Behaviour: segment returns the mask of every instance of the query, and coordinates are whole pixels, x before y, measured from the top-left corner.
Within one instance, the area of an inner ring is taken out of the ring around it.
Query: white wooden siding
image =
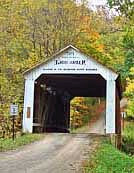
[[[28,132],[32,133],[33,129],[33,116],[34,100],[34,80],[28,79],[25,81],[25,89],[24,102],[23,117],[23,130],[24,132]],[[27,110],[28,106],[30,109],[30,118],[27,118]]]
[[[106,95],[106,131],[107,135],[109,133],[115,133],[115,110],[116,94],[116,84],[114,80],[107,80]]]

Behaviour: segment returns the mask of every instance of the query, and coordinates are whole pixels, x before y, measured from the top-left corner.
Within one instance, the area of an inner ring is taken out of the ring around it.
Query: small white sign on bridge
[[[12,104],[10,106],[10,115],[13,116],[17,116],[18,114],[18,105]]]

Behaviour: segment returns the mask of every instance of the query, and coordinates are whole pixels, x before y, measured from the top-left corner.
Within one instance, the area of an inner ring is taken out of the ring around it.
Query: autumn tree
[[[91,115],[90,114],[89,108],[86,104],[86,102],[84,98],[82,97],[78,97],[74,98],[71,102],[71,116],[70,114],[71,118],[70,117],[71,123],[70,121],[71,125],[71,128],[76,128],[81,127],[81,126],[86,124],[87,123],[88,123],[89,120]],[[84,120],[86,119],[86,123]]]
[[[81,4],[74,0],[41,0],[37,1],[33,0],[1,0],[0,3],[0,117],[9,116],[9,107],[12,102],[19,104],[20,115],[21,114],[23,107],[24,81],[23,76],[23,72],[27,69],[47,59],[54,53],[69,44],[73,44],[84,51],[86,53],[95,58],[104,64],[111,67],[116,68],[119,64],[123,62],[122,49],[121,50],[122,33],[111,34],[109,33],[115,29],[120,29],[122,25],[118,24],[117,18],[105,16],[108,11],[98,9],[98,11],[96,12],[90,9],[87,5],[87,1],[83,0]],[[110,22],[110,26],[106,23]],[[118,54],[118,60],[116,57]],[[114,63],[112,62],[114,57]]]

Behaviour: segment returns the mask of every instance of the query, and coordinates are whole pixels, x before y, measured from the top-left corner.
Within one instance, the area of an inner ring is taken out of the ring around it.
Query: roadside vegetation
[[[131,2],[125,4],[126,1],[121,2],[119,0],[115,1],[107,0],[109,7],[114,8],[119,12],[119,16],[114,14],[105,6],[96,8],[96,11],[92,10],[88,4],[89,0],[84,0],[79,3],[75,0],[63,0],[61,1],[57,0],[53,1],[43,0],[35,1],[23,0],[15,1],[10,0],[6,1],[0,1],[0,80],[0,135],[3,139],[11,136],[12,128],[12,121],[9,114],[10,104],[13,102],[19,105],[19,115],[16,121],[16,132],[20,130],[23,105],[24,83],[23,72],[37,64],[42,62],[52,56],[51,55],[69,44],[72,44],[81,49],[85,53],[96,59],[105,65],[113,69],[117,72],[121,74],[122,81],[124,90],[127,85],[127,96],[129,99],[129,103],[127,111],[129,115],[134,112],[133,107],[134,102],[133,86],[134,86],[131,72],[133,71],[132,67],[134,66],[134,48],[133,8],[133,3]]]
[[[134,121],[129,119],[129,121],[127,120],[125,120],[125,124],[124,129],[122,135],[122,146],[121,150],[116,149],[108,140],[104,140],[98,144],[98,146],[93,153],[89,160],[86,161],[83,165],[83,173],[134,173]]]
[[[125,123],[125,127],[123,132],[123,136],[121,137],[123,137],[122,150],[128,154],[130,155],[134,155],[134,121],[126,121]]]
[[[43,138],[45,136],[42,134],[23,134],[23,135],[16,138],[15,138],[14,142],[12,138],[6,138],[8,139],[1,138],[0,141],[0,152],[3,151],[13,150],[19,148],[17,147],[23,146],[27,144],[29,144],[33,142],[37,141]]]
[[[95,153],[93,153],[91,158],[85,163],[84,164],[83,173],[134,173],[134,157],[131,157],[124,153],[118,150],[113,146],[109,143],[108,142],[104,142],[96,149]]]
[[[86,161],[83,165],[83,173],[134,173],[134,121],[129,119],[129,121],[125,120],[125,124],[124,129],[122,135],[122,146],[121,150],[116,149],[108,140],[104,140],[98,144],[98,146],[93,153],[89,160]]]
[[[122,84],[124,91],[124,95],[128,100],[128,105],[126,109],[127,117],[132,120],[126,124],[123,135],[123,145],[122,149],[127,153],[132,155],[134,146],[134,127],[133,123],[134,115],[134,19],[134,14],[133,12],[134,2],[130,1],[111,0],[107,0],[109,7],[101,6],[96,8],[96,11],[92,10],[87,3],[90,1],[83,0],[81,4],[76,3],[76,0],[57,0],[53,1],[43,0],[36,1],[22,0],[9,0],[7,1],[0,1],[0,82],[0,151],[12,149],[39,139],[41,135],[26,135],[16,138],[14,142],[10,139],[12,135],[12,119],[9,114],[10,106],[12,102],[19,105],[19,114],[15,121],[15,130],[16,134],[21,133],[21,129],[24,89],[24,83],[23,72],[37,64],[42,62],[50,57],[54,53],[69,44],[72,44],[79,48],[88,55],[96,59],[104,65],[113,69],[121,75]],[[126,163],[130,166],[133,162],[132,158],[121,153],[108,144],[103,144],[98,152],[97,152],[93,163],[96,167],[91,166],[95,173],[95,169],[104,173],[109,168],[111,172],[123,172],[128,168],[127,173],[129,173],[129,168]],[[88,120],[95,116],[93,110],[97,108],[90,99],[90,107],[87,100],[82,98],[78,98],[72,102],[71,117],[72,129],[79,128],[83,125],[86,125]],[[115,9],[117,15],[112,13],[109,8]],[[103,157],[102,152],[106,157],[108,161]],[[112,163],[116,168],[110,167]],[[121,166],[121,165],[124,165],[124,171]],[[124,160],[123,164],[122,161],[121,156]],[[105,165],[100,160],[104,161]],[[108,151],[110,155],[108,158]],[[113,163],[109,161],[112,159]]]

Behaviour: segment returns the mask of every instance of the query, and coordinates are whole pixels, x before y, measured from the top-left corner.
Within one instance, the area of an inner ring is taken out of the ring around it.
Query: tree
[[[114,65],[118,64],[123,61],[122,56],[120,45],[118,46],[120,36],[118,34],[109,36],[109,32],[111,32],[111,28],[117,28],[117,20],[115,23],[114,18],[110,19],[103,14],[109,13],[104,10],[96,12],[92,11],[86,4],[86,0],[83,0],[82,3],[76,3],[76,0],[41,0],[37,1],[33,0],[1,0],[0,3],[0,117],[4,117],[9,115],[9,106],[12,101],[19,105],[21,114],[23,103],[24,81],[22,73],[27,69],[49,58],[55,52],[69,44],[74,44],[88,54],[102,62],[102,63],[115,68]],[[116,50],[113,50],[113,45],[110,49],[111,44],[116,46]],[[118,53],[119,60],[115,58],[116,53]],[[108,22],[112,22],[109,28]],[[115,63],[113,63],[113,56],[115,60]],[[106,27],[102,26],[106,25]],[[118,35],[118,39],[116,39]]]
[[[126,30],[126,33],[125,33],[123,41],[123,45],[125,50],[125,59],[123,71],[123,76],[124,78],[128,77],[130,73],[129,72],[132,66],[133,68],[134,66],[134,28],[132,25],[130,28],[129,26]]]
[[[127,85],[126,89],[125,94],[128,98],[128,103],[127,108],[126,112],[127,110],[127,116],[130,117],[134,118],[134,67],[132,67],[129,72],[129,77],[127,79]]]
[[[87,107],[85,99],[82,97],[77,97],[75,98],[71,101],[71,116],[70,114],[71,118],[71,126],[72,128],[76,128],[80,127],[86,123],[88,123],[89,117],[90,116],[92,116],[88,114],[90,114],[89,104]],[[86,118],[87,120],[85,123],[84,121]]]
[[[118,12],[120,13],[118,14],[122,14],[126,16],[127,18],[132,19],[133,19],[134,15],[133,11],[134,7],[134,1],[132,0],[108,0],[108,3],[111,8],[113,8]]]

